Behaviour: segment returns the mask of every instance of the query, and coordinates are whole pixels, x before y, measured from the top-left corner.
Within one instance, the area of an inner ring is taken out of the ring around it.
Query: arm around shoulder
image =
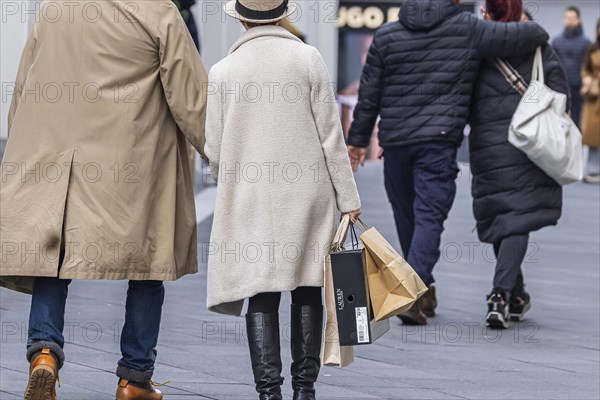
[[[472,36],[474,46],[482,57],[486,58],[505,57],[509,57],[526,54],[532,52],[538,47],[547,43],[549,39],[547,32],[536,22],[499,22],[487,21],[471,16],[473,20],[473,29]]]

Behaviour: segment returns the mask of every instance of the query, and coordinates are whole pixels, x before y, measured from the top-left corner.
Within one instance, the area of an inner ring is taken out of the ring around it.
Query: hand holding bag
[[[324,287],[325,297],[326,323],[323,338],[324,342],[322,348],[321,360],[323,365],[330,366],[344,367],[350,365],[354,360],[354,351],[352,346],[340,346],[339,340],[338,325],[336,313],[336,296],[334,290],[331,263],[331,258],[328,254],[325,259],[325,276]],[[331,247],[332,252],[341,250],[346,237],[350,222],[350,215],[344,215],[336,233],[335,233]]]
[[[524,152],[530,160],[558,183],[564,185],[581,180],[583,176],[582,134],[566,112],[567,95],[554,91],[545,85],[544,78],[543,62],[541,48],[537,48],[533,65],[532,80],[528,86],[524,83],[523,79],[513,67],[503,60],[497,60],[496,65],[507,81],[523,96],[513,116],[509,129],[509,142]]]
[[[374,227],[368,228],[363,222],[359,221],[366,230],[359,236],[365,247],[368,283],[372,307],[375,320],[379,321],[393,317],[408,310],[420,296],[428,290],[424,283],[412,268],[404,259]]]

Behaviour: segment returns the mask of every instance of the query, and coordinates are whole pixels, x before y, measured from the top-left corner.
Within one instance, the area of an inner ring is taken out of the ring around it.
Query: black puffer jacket
[[[562,187],[530,161],[525,154],[508,142],[509,123],[522,97],[507,82],[491,61],[483,61],[474,93],[470,119],[471,131],[469,136],[471,169],[473,176],[472,187],[474,215],[476,219],[479,238],[482,242],[494,243],[512,234],[522,234],[534,231],[543,227],[556,224],[561,215],[562,203]],[[551,46],[547,45],[542,48],[546,84],[554,90],[563,93],[569,93],[566,75],[557,56]],[[530,82],[534,53],[525,56],[515,57],[505,60],[517,69],[526,82]]]
[[[367,147],[377,116],[382,116],[379,125],[379,140],[382,147],[403,145],[435,140],[460,144],[468,116],[472,90],[481,58],[524,54],[547,42],[548,36],[544,30],[535,23],[499,23],[483,21],[470,13],[464,13],[450,0],[409,0],[403,4],[400,13],[400,21],[389,23],[377,30],[361,78],[358,103],[354,113],[354,121],[349,133],[348,144],[360,147]]]

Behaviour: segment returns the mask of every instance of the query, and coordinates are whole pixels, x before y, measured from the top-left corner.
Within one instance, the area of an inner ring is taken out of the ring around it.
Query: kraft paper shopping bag
[[[345,367],[351,364],[354,360],[354,351],[352,346],[341,346],[339,340],[338,323],[336,313],[336,302],[332,279],[330,256],[327,256],[325,262],[325,295],[326,323],[323,337],[324,341],[322,348],[321,360],[323,365],[341,367]]]
[[[408,310],[420,296],[427,291],[427,287],[412,268],[375,228],[368,228],[359,236],[365,246],[367,273],[371,302],[375,319],[379,321],[395,316]]]
[[[324,268],[324,282],[326,322],[323,338],[323,344],[321,354],[322,365],[344,367],[350,365],[354,359],[354,354],[353,347],[349,346],[341,346],[339,342],[338,326],[336,312],[336,300],[334,290],[330,255],[325,257]],[[331,251],[337,251],[341,249],[347,233],[350,221],[349,216],[344,216],[340,224],[332,242]]]

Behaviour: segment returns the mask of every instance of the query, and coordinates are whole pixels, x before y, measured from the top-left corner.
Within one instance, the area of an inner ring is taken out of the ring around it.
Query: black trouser
[[[494,250],[497,260],[494,278],[494,289],[503,289],[507,295],[511,293],[518,295],[524,290],[524,283],[522,271],[522,266],[527,250],[529,237],[527,233],[520,235],[511,235],[494,244]]]
[[[581,89],[581,85],[571,85],[571,109],[572,119],[579,128],[581,122],[580,117],[581,119],[581,111],[583,100],[581,93],[580,94]]]
[[[267,292],[257,294],[249,299],[248,313],[274,313],[278,312],[281,298],[281,292]],[[292,291],[291,290],[292,300],[292,304],[299,305],[305,305],[322,306],[322,296],[321,294],[322,288],[318,287],[299,287]]]

